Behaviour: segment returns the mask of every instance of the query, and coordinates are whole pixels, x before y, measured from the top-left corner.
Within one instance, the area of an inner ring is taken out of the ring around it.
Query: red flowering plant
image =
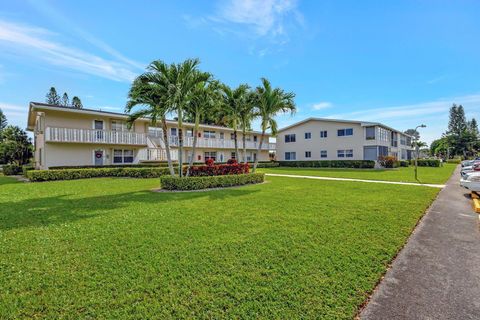
[[[210,158],[206,160],[205,163],[208,167],[209,166],[210,167],[215,165],[213,164],[215,164],[213,159]]]
[[[229,159],[228,161],[227,159],[227,164],[231,165],[235,165],[238,164],[237,160],[235,159]]]
[[[240,164],[236,161],[232,164],[224,164],[216,165],[212,163],[206,163],[206,165],[192,166],[190,169],[190,176],[210,176],[225,175],[229,175],[244,174],[249,173],[249,168],[248,164]]]

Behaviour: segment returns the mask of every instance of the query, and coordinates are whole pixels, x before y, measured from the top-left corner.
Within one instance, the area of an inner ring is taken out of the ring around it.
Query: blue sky
[[[278,118],[280,125],[284,126],[311,116],[378,121],[402,130],[424,123],[429,127],[422,131],[422,139],[429,142],[445,131],[448,119],[448,108],[453,102],[463,104],[468,117],[480,117],[480,1],[305,1],[285,0],[245,1],[235,0],[213,1],[100,1],[18,0],[3,2],[0,8],[0,105],[11,123],[25,127],[29,101],[43,101],[49,88],[54,85],[60,94],[66,91],[81,98],[85,107],[122,112],[131,80],[152,60],[159,59],[169,62],[179,62],[190,57],[198,57],[202,62],[201,67],[229,85],[244,83],[257,86],[261,77],[267,77],[275,85],[296,93],[297,114]]]

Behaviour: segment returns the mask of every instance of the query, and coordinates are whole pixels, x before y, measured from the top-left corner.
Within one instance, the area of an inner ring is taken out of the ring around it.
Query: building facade
[[[46,169],[58,166],[68,166],[134,164],[152,162],[166,161],[166,155],[162,129],[157,126],[152,126],[149,118],[138,119],[129,130],[126,124],[129,115],[90,109],[79,109],[33,102],[29,106],[28,125],[27,130],[32,131],[34,136],[34,153],[35,165],[36,169]],[[225,162],[233,157],[243,161],[242,133],[237,131],[239,155],[235,154],[233,135],[233,130],[225,127],[206,125],[201,125],[198,135],[196,151],[193,156],[195,162],[203,162],[211,157],[217,162]],[[260,152],[257,151],[261,133],[252,131],[246,134],[246,155],[247,161],[253,161],[258,157],[259,161],[269,161],[269,152],[275,150],[275,145],[269,142],[269,135],[265,138]],[[180,132],[176,121],[167,121],[169,145],[171,150],[172,160],[178,160],[178,145]],[[188,161],[192,155],[193,135],[193,123],[184,123],[183,133],[184,147],[183,160]]]
[[[379,123],[318,118],[309,118],[305,120],[279,130],[276,143],[276,158],[280,161],[290,161],[297,160],[301,161],[316,160],[377,160],[381,156],[393,156],[400,160],[407,160],[412,158],[412,138],[402,132]]]

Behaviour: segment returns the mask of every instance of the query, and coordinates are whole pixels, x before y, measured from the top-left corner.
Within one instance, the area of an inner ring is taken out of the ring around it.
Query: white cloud
[[[21,126],[22,128],[26,127],[27,116],[28,112],[28,105],[18,105],[9,103],[1,102],[0,103],[0,108],[5,115],[7,119],[8,124]]]
[[[132,70],[132,65],[116,59],[106,59],[99,56],[81,50],[77,48],[67,46],[51,38],[58,38],[58,35],[45,29],[33,26],[23,25],[0,20],[0,47],[4,47],[5,50],[12,51],[16,54],[23,55],[32,58],[39,58],[53,65],[117,81],[125,81],[130,82],[136,75]]]
[[[333,106],[332,103],[328,102],[320,102],[312,105],[312,109],[315,110],[321,110],[331,108]]]

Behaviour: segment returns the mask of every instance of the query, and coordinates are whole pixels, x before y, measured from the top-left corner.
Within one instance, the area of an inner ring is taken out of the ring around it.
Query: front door
[[[97,141],[102,141],[104,136],[103,129],[104,131],[104,122],[101,120],[94,120],[94,128],[96,136]]]
[[[94,165],[97,166],[102,166],[104,163],[104,159],[103,161],[104,155],[104,151],[102,150],[96,150],[94,153]]]

